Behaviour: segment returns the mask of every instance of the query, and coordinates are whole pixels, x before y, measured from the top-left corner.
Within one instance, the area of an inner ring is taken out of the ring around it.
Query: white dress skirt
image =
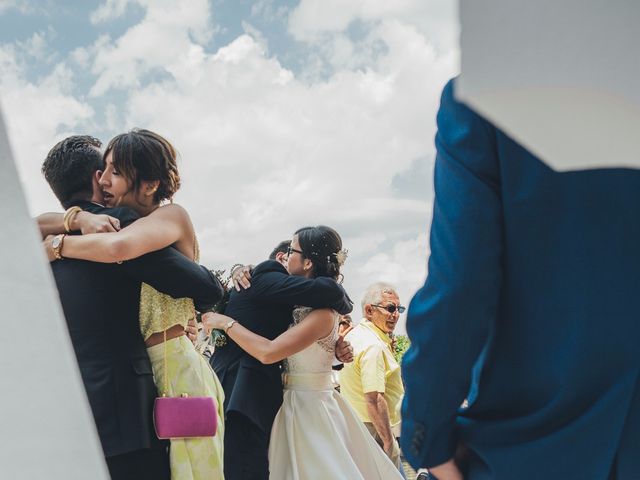
[[[348,480],[391,480],[404,478],[371,435],[348,403],[334,388],[331,367],[335,352],[335,343],[338,337],[338,320],[336,315],[334,330],[328,336],[289,358],[285,364],[283,404],[274,421],[271,435],[269,452],[270,480],[313,480],[317,479]],[[301,321],[312,309],[299,308],[294,311],[294,323]]]

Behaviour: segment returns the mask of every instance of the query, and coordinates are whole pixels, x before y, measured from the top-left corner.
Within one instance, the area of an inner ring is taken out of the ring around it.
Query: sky
[[[382,280],[395,285],[405,306],[425,280],[428,252],[428,230],[432,211],[435,120],[441,87],[459,71],[458,23],[455,0],[128,0],[0,0],[0,103],[31,213],[62,210],[39,171],[49,149],[58,141],[71,134],[92,134],[106,143],[115,135],[136,127],[152,129],[169,139],[178,150],[182,187],[174,199],[189,211],[199,237],[203,264],[215,269],[228,269],[233,263],[260,263],[280,240],[288,239],[299,226],[326,224],[338,230],[350,255],[343,269],[345,287],[356,304],[353,318],[360,319],[360,298],[369,284]],[[396,331],[404,333],[404,314]]]

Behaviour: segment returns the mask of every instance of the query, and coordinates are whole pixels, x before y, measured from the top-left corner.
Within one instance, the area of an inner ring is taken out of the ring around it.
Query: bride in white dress
[[[297,307],[293,313],[293,322],[289,330],[272,341],[257,335],[236,323],[229,327],[232,318],[218,314],[208,314],[203,318],[208,328],[227,328],[227,335],[248,353],[264,363],[275,363],[284,359],[284,396],[283,403],[274,421],[270,440],[269,457],[270,480],[342,479],[347,480],[391,480],[404,478],[376,442],[349,405],[335,389],[332,380],[332,364],[335,357],[335,344],[338,338],[338,314],[332,310]],[[309,277],[324,276],[338,277],[340,265],[343,261],[342,242],[336,231],[328,227],[319,226],[301,229],[294,235],[289,252],[288,269],[290,274],[304,275]]]

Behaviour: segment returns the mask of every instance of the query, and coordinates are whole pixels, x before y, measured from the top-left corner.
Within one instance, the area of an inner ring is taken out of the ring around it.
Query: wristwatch
[[[66,234],[59,234],[54,237],[51,244],[53,252],[54,257],[58,260],[62,260],[64,258],[61,253],[61,252]]]
[[[230,328],[236,323],[236,320],[230,320],[229,322],[225,324],[224,328],[224,332],[227,333]]]

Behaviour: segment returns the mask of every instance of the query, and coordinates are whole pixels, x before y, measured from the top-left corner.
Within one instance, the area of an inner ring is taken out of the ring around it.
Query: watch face
[[[52,249],[53,247],[55,249],[59,247],[61,242],[61,237],[59,236],[54,237],[54,238],[52,242]]]

